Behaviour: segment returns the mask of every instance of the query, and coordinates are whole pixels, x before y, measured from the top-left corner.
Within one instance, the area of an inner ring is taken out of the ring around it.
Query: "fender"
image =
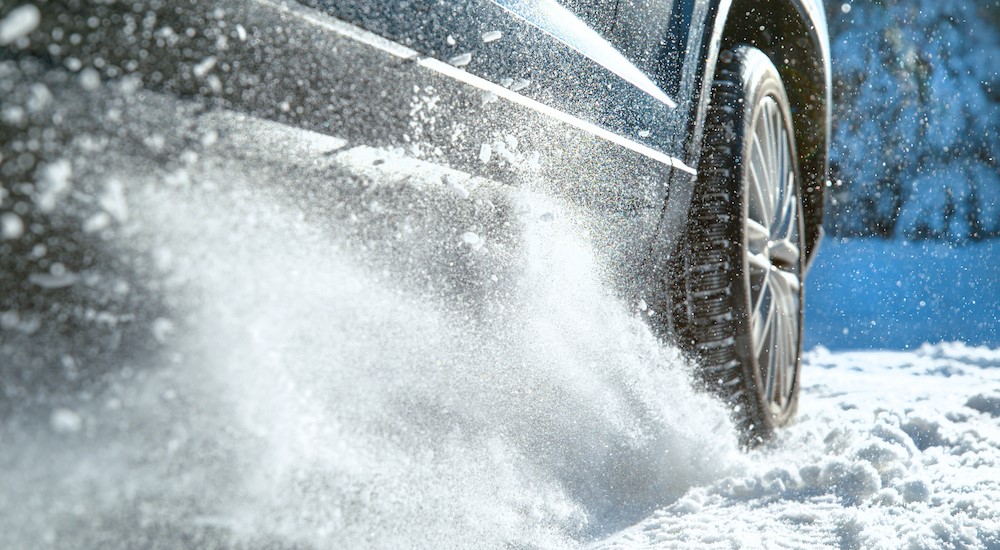
[[[828,149],[831,133],[832,82],[828,27],[822,3],[817,0],[723,0],[709,4],[709,16],[712,25],[692,25],[692,33],[702,28],[711,33],[702,41],[704,65],[700,72],[696,98],[690,98],[694,107],[690,117],[690,146],[685,159],[697,169],[702,137],[702,128],[711,94],[711,84],[720,52],[742,43],[752,44],[768,54],[777,67],[791,102],[803,184],[802,194],[806,229],[806,251],[807,265],[811,263],[821,237],[824,198],[828,175]],[[693,3],[698,0],[679,0]]]

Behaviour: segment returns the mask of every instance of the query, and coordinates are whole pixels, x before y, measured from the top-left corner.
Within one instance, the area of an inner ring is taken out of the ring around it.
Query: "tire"
[[[704,384],[730,404],[745,445],[754,446],[770,438],[775,430],[793,418],[798,401],[803,305],[803,217],[800,180],[789,103],[778,72],[766,55],[753,47],[742,46],[721,55],[712,90],[712,99],[706,119],[705,140],[686,234],[673,261],[673,322],[680,345],[696,358]]]

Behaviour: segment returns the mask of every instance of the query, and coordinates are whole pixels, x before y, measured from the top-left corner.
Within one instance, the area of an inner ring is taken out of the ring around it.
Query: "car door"
[[[302,0],[306,4],[318,8],[342,20],[444,62],[609,131],[668,153],[679,152],[676,103],[656,80],[663,33],[669,24],[671,0],[456,0],[449,2],[430,0],[388,3],[381,0]]]

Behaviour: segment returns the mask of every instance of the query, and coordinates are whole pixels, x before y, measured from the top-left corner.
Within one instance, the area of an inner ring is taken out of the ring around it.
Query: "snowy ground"
[[[765,448],[746,454],[739,449],[724,408],[691,386],[688,363],[670,345],[652,338],[639,311],[616,297],[593,236],[605,234],[589,214],[531,189],[515,190],[415,160],[404,152],[374,149],[261,121],[199,109],[123,86],[95,92],[92,105],[57,101],[62,119],[71,122],[101,113],[112,128],[82,124],[37,172],[32,199],[54,227],[28,227],[7,216],[2,236],[9,245],[49,230],[46,248],[30,247],[29,295],[14,297],[17,308],[0,311],[0,412],[0,548],[53,548],[610,547],[999,548],[1000,529],[1000,350],[947,343],[905,351],[830,352],[816,346],[806,356],[799,420]],[[78,249],[87,249],[91,263],[72,264]]]
[[[598,546],[610,548],[731,547],[768,548],[999,548],[1000,536],[1000,351],[957,344],[926,345],[910,352],[878,351],[833,353],[820,346],[807,354],[799,419],[767,449],[753,453],[714,483],[693,488],[680,499]]]

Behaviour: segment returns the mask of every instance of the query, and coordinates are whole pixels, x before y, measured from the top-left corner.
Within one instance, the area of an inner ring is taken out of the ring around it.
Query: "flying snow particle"
[[[247,38],[247,32],[245,28],[240,24],[236,24],[236,30],[238,39],[242,42],[245,42]]]
[[[26,36],[38,27],[41,19],[41,14],[39,10],[35,5],[27,4],[10,10],[7,16],[0,21],[0,46],[6,46],[21,38]]]
[[[210,130],[201,136],[200,140],[203,147],[209,147],[213,145],[217,142],[219,138],[219,134],[214,130]]]
[[[511,90],[516,92],[524,89],[529,86],[531,81],[527,79],[520,79],[512,83],[510,87]]]
[[[58,408],[53,410],[50,416],[50,425],[54,432],[66,434],[79,432],[82,427],[82,419],[79,414],[69,409],[63,408]]]
[[[24,125],[27,119],[25,109],[20,106],[13,105],[9,106],[5,106],[0,114],[0,120],[12,126],[20,126]]]
[[[209,56],[194,66],[192,69],[194,76],[201,78],[205,77],[214,67],[217,61],[214,56]]]
[[[28,279],[30,283],[45,289],[56,289],[69,287],[76,283],[79,278],[77,274],[67,270],[63,264],[59,263],[54,263],[50,268],[48,273],[38,273],[30,274]]]
[[[111,217],[105,212],[98,212],[84,221],[82,228],[85,233],[92,233],[100,231],[110,226],[111,222]]]
[[[488,163],[492,156],[492,150],[491,146],[487,143],[482,143],[479,154],[479,160],[484,163]]]
[[[36,198],[36,203],[41,211],[47,213],[52,212],[63,197],[69,193],[71,186],[72,166],[68,160],[64,159],[43,166],[39,171],[38,186],[39,192]]]
[[[175,327],[173,322],[166,318],[160,317],[153,321],[150,328],[152,334],[156,341],[161,344],[165,344],[170,337],[174,333]]]
[[[463,67],[469,64],[472,60],[472,54],[469,52],[467,52],[450,58],[448,62],[452,65],[456,67]]]
[[[471,231],[467,231],[461,235],[462,242],[474,250],[478,250],[481,249],[484,243],[483,239],[477,234]]]
[[[26,104],[29,111],[36,113],[42,112],[51,102],[53,98],[52,94],[44,84],[38,83],[31,86],[31,94]]]
[[[852,7],[849,3],[844,3],[841,5],[841,9],[842,13],[847,14],[851,11]]]
[[[487,32],[482,34],[482,40],[484,43],[488,43],[496,41],[501,39],[503,35],[502,31],[495,30]]]
[[[79,77],[80,84],[86,91],[93,91],[97,90],[101,82],[100,75],[97,70],[90,67],[86,67],[80,72]]]
[[[0,216],[0,238],[7,240],[17,239],[23,235],[24,227],[22,219],[16,214],[11,212],[7,212]]]

